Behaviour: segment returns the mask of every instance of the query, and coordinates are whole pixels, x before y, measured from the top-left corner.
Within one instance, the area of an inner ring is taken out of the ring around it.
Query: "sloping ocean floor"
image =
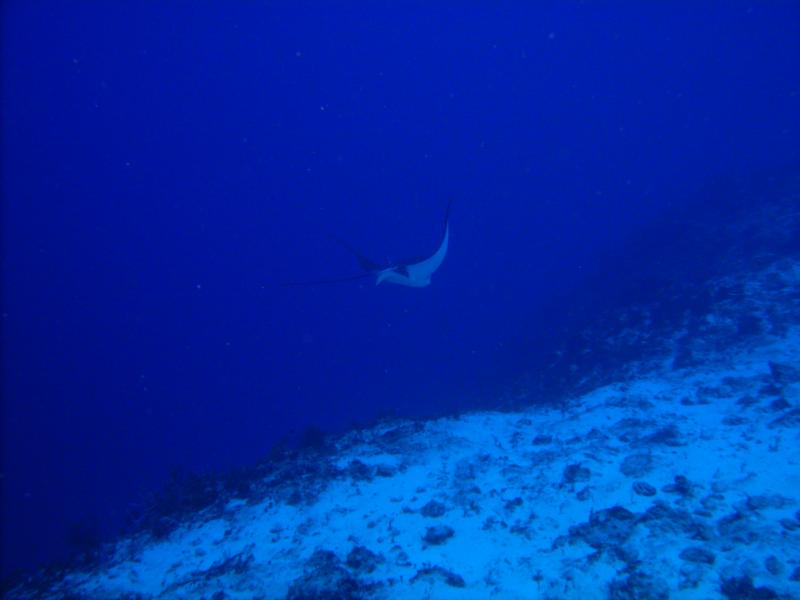
[[[105,548],[102,558],[33,580],[11,592],[10,598],[134,598],[281,599],[414,598],[745,599],[800,598],[800,318],[800,263],[784,258],[758,270],[726,276],[744,291],[705,315],[717,330],[737,327],[736,305],[751,314],[782,314],[780,327],[755,330],[728,343],[695,343],[690,366],[676,366],[675,355],[628,371],[627,378],[544,407],[502,412],[475,412],[436,420],[383,422],[298,451],[278,453],[246,478],[216,490],[212,504],[192,511],[191,502],[173,497],[135,533]]]

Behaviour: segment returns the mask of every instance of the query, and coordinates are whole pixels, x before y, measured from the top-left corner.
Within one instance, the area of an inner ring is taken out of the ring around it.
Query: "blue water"
[[[206,472],[253,464],[281,440],[297,441],[309,425],[334,433],[387,414],[422,417],[494,405],[566,329],[591,320],[592,312],[649,291],[628,276],[670,272],[669,260],[702,264],[703,256],[661,254],[657,265],[640,259],[682,233],[681,219],[723,215],[726,197],[714,183],[800,163],[800,5],[794,2],[544,3],[484,3],[449,9],[408,2],[365,3],[357,9],[331,8],[329,3],[107,3],[10,1],[3,4],[3,573],[62,559],[88,539],[113,536],[123,528],[132,506],[165,483],[174,470]],[[418,289],[362,282],[284,288],[280,282],[357,276],[360,266],[331,236],[339,236],[377,261],[397,261],[435,251],[447,201],[453,201],[449,254],[429,287]]]

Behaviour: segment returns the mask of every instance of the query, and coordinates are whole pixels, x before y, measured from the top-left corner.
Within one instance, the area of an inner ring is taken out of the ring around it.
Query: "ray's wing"
[[[446,211],[442,236],[439,246],[436,252],[428,258],[411,262],[385,266],[378,264],[362,254],[347,242],[336,236],[331,236],[335,241],[356,257],[360,265],[365,272],[357,275],[346,277],[317,280],[283,282],[279,285],[287,287],[307,286],[342,283],[360,280],[375,275],[380,275],[380,272],[392,269],[407,278],[421,281],[429,278],[439,267],[444,259],[447,252],[449,241],[449,218],[452,201],[449,199]]]
[[[366,271],[371,272],[375,272],[383,269],[383,266],[366,257],[347,242],[336,236],[331,236],[334,240],[354,256],[355,256],[358,261],[360,266]]]
[[[297,287],[318,285],[333,284],[349,282],[367,278],[373,276],[373,273],[369,272],[347,277],[327,279],[302,281],[282,282],[279,284],[284,287]]]
[[[335,235],[331,235],[332,239],[342,246],[349,252],[355,256],[364,272],[356,275],[345,277],[316,280],[301,281],[293,282],[284,282],[280,285],[287,287],[309,286],[318,285],[343,283],[360,280],[372,276],[384,268],[362,254],[347,242]]]
[[[437,251],[430,257],[422,261],[412,264],[406,265],[406,269],[410,277],[417,279],[427,279],[440,267],[447,253],[449,242],[449,228],[446,228],[443,238]]]
[[[449,218],[452,201],[448,201],[445,217],[444,228],[438,249],[433,255],[426,259],[406,265],[410,277],[421,279],[429,278],[441,265],[446,255],[449,244]]]

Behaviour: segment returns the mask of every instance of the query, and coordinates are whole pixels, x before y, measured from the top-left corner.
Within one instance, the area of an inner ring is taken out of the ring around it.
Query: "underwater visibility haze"
[[[354,2],[94,3],[44,0],[3,2],[2,63],[3,286],[2,570],[8,597],[310,598],[315,597],[661,597],[693,591],[705,597],[800,593],[800,472],[791,457],[798,446],[800,304],[800,4],[794,2],[527,2],[482,3]],[[659,523],[692,518],[695,537]],[[745,533],[731,514],[745,514],[761,528]],[[743,484],[732,465],[761,474]]]

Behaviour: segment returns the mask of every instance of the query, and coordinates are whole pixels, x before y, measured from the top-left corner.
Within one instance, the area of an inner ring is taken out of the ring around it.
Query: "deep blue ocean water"
[[[7,2],[3,4],[2,166],[3,170],[3,572],[63,559],[77,545],[121,531],[131,507],[178,471],[205,472],[252,464],[282,440],[297,441],[309,426],[335,433],[383,415],[428,416],[493,405],[569,329],[591,320],[593,312],[656,291],[660,275],[688,262],[701,269],[706,255],[657,253],[685,232],[682,223],[725,215],[729,182],[789,168],[800,160],[800,6],[795,2],[514,2],[432,6],[411,2],[374,2],[346,7],[310,2],[161,3]],[[452,202],[450,251],[429,287],[418,289],[362,282],[284,288],[279,283],[356,276],[360,266],[331,236],[339,236],[377,261],[396,261],[434,251],[448,201]]]

